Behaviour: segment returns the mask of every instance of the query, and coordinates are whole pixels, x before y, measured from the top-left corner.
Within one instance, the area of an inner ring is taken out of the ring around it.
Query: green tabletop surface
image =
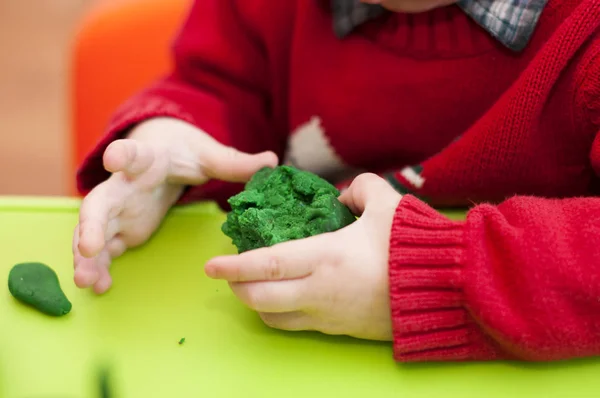
[[[123,256],[113,264],[114,286],[106,295],[100,296],[74,287],[71,246],[73,229],[77,221],[79,200],[59,198],[0,197],[0,273],[5,287],[0,294],[0,398],[75,398],[100,397],[97,376],[102,368],[110,375],[112,398],[189,397],[340,397],[465,398],[600,397],[600,362],[594,359],[554,363],[528,364],[511,362],[398,364],[393,361],[391,345],[307,332],[283,332],[264,327],[257,315],[238,302],[224,282],[207,279],[202,266],[212,256],[234,252],[229,240],[219,230],[225,216],[211,203],[178,208],[171,211],[162,227],[148,244]],[[19,303],[9,293],[6,280],[13,264],[26,261],[41,261],[55,268],[65,292],[73,304],[73,312],[62,318],[49,317]]]

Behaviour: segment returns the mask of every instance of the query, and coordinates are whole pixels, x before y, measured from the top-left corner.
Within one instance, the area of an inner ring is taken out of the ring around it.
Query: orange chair
[[[75,180],[75,172],[85,155],[92,149],[99,139],[111,115],[118,106],[130,96],[158,77],[167,72],[170,66],[170,44],[187,11],[192,0],[103,0],[97,2],[81,22],[75,36],[71,58],[70,86],[71,118],[71,166],[69,170],[72,193],[76,195]]]

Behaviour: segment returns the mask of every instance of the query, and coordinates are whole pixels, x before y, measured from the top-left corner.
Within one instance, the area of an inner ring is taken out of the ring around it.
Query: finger
[[[95,285],[97,282],[106,277],[111,260],[110,255],[106,250],[102,250],[98,255],[92,258],[87,258],[77,254],[74,255],[75,269],[74,280],[76,285],[81,288],[86,288]]]
[[[121,256],[127,249],[127,245],[121,238],[117,236],[108,241],[105,246],[106,250],[110,255],[111,259],[114,259]]]
[[[275,245],[275,246],[248,251],[238,255],[216,257],[208,261],[205,266],[205,272],[211,279],[222,279],[232,282],[273,281],[302,278],[311,274],[315,269],[320,261],[323,261],[328,245],[328,236],[324,234],[304,239],[291,241]]]
[[[229,285],[233,292],[245,305],[254,310],[260,312],[286,312],[306,309],[306,280],[287,280],[285,281],[230,283]]]
[[[233,182],[246,182],[258,171],[262,168],[267,167],[275,167],[278,163],[278,158],[276,154],[270,151],[264,152],[257,154],[249,154],[241,152],[234,148],[223,145],[214,140],[211,145],[207,145],[203,148],[206,148],[201,155],[203,172],[209,178],[213,178]]]
[[[263,312],[259,313],[260,317],[267,326],[277,329],[289,331],[316,330],[316,325],[313,317],[301,311],[293,311],[295,312],[277,313],[271,313]]]
[[[105,182],[95,188],[84,199],[81,205],[79,215],[80,220],[79,225],[78,250],[84,256],[90,258],[96,256],[104,247],[106,235],[108,231],[109,216],[113,213],[118,213],[120,210],[117,205],[119,198],[106,194],[108,182]]]
[[[93,289],[96,294],[102,294],[109,290],[112,285],[112,279],[108,271],[108,269],[105,270],[105,271],[99,279],[94,285]]]
[[[79,224],[77,224],[74,230],[72,242],[72,251],[73,255],[78,254],[80,254],[79,251],[78,247],[79,243],[79,231],[80,227]]]
[[[131,179],[136,177],[148,170],[152,165],[155,159],[154,152],[148,145],[132,139],[121,139],[113,142],[108,146],[104,153],[103,158],[104,166],[106,170],[112,173],[123,172],[127,177]]]
[[[125,252],[126,246],[124,242],[119,238],[113,238],[106,244],[106,248],[98,255],[93,258],[85,258],[79,253],[75,242],[73,247],[74,255],[74,265],[75,271],[74,280],[76,285],[81,288],[86,288],[92,286],[95,293],[100,294],[104,293],[112,286],[112,279],[110,275],[109,270],[112,260]]]
[[[74,263],[74,281],[76,285],[81,288],[85,288],[91,286],[98,280],[99,276],[98,272],[95,265],[95,258],[87,258],[76,252],[73,259]]]
[[[369,202],[375,200],[381,201],[381,199],[392,198],[399,201],[401,197],[384,179],[374,174],[369,173],[365,173],[356,177],[352,182],[346,191],[339,196],[339,200],[344,204],[349,207],[353,214],[360,216],[365,210]]]

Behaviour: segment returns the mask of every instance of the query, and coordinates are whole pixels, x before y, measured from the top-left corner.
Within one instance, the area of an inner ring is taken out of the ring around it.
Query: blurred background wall
[[[68,74],[68,48],[76,22],[92,0],[0,0],[0,194],[30,194],[53,195],[68,194],[68,184],[66,172],[69,162],[67,148],[68,123],[66,81]]]

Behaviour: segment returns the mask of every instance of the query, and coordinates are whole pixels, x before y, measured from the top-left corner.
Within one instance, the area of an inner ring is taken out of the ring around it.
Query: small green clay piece
[[[182,345],[185,341],[185,337],[183,338],[181,338],[178,343],[180,345]]]
[[[36,262],[22,263],[15,265],[9,273],[8,286],[10,293],[18,300],[33,307],[46,314],[54,316],[62,316],[67,314],[71,311],[72,305],[63,292],[56,274],[51,268],[44,264]]]
[[[275,168],[264,168],[257,172],[246,185],[244,191],[228,199],[231,209],[222,228],[223,233],[231,238],[239,253],[258,248],[271,246],[286,241],[303,238],[337,230],[354,222],[356,218],[349,209],[338,200],[340,192],[331,184],[313,173],[302,171],[290,166],[279,166]]]

